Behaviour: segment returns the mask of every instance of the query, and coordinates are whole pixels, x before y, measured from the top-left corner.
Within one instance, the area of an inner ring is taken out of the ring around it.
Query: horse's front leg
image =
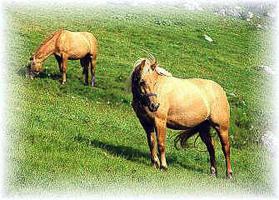
[[[154,129],[154,125],[152,123],[148,123],[148,122],[140,118],[140,122],[144,129],[146,133],[147,137],[147,141],[149,146],[150,152],[151,162],[153,167],[156,168],[160,168],[160,161],[158,157],[157,152],[156,137]]]
[[[60,68],[62,75],[62,84],[65,84],[66,80],[66,74],[67,66],[67,62],[68,58],[66,56],[62,56],[62,61],[61,70]]]
[[[166,147],[165,143],[166,139],[166,121],[164,120],[159,119],[155,119],[155,128],[157,136],[158,151],[159,151],[160,158],[161,164],[160,166],[162,170],[167,170],[166,153]]]
[[[150,150],[151,158],[151,162],[153,167],[156,168],[160,168],[160,161],[157,154],[157,153],[156,136],[154,130],[154,126],[151,131],[151,129],[146,130],[147,135],[147,139]]]

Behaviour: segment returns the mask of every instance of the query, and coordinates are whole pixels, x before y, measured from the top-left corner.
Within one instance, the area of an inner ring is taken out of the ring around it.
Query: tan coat
[[[211,126],[215,129],[219,135],[226,160],[227,168],[227,176],[231,178],[232,174],[230,159],[230,149],[228,133],[230,113],[229,104],[225,93],[222,87],[214,81],[202,79],[181,79],[159,73],[157,69],[158,65],[157,62],[146,59],[141,59],[135,66],[134,70],[131,76],[133,98],[132,105],[135,112],[147,134],[147,138],[151,153],[151,160],[154,166],[166,169],[167,165],[165,155],[165,148],[166,128],[180,130],[184,130],[180,136],[180,138],[183,142],[199,131],[201,138],[206,145],[210,155],[211,165],[211,173],[216,176],[216,165],[214,149],[209,131]],[[160,160],[157,155],[156,140],[159,150]]]

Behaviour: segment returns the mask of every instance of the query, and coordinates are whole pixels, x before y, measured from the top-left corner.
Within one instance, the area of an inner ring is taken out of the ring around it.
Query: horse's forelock
[[[128,89],[129,87],[130,92],[132,89],[133,85],[137,78],[139,78],[138,76],[140,75],[138,66],[142,63],[143,60],[145,60],[145,58],[141,58],[137,60],[134,64],[133,69],[130,75]]]
[[[131,89],[134,82],[139,80],[141,77],[141,76],[145,74],[145,70],[147,69],[145,66],[148,65],[151,67],[151,66],[155,64],[157,65],[157,62],[154,56],[150,54],[149,53],[149,58],[141,58],[136,61],[133,67],[133,70],[130,76],[130,83],[129,88]],[[145,64],[146,65],[142,68],[139,67],[140,65],[145,59]]]

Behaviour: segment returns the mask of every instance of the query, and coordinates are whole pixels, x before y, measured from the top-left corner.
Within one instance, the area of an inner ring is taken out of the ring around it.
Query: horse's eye
[[[144,86],[145,85],[145,81],[141,80],[139,84],[141,85],[139,86]]]

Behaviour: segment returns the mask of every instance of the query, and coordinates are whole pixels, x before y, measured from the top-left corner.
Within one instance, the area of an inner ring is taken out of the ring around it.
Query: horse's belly
[[[181,106],[182,107],[177,107],[174,109],[170,109],[168,113],[167,121],[167,125],[169,128],[176,129],[184,129],[194,127],[206,120],[208,117],[208,109],[202,104],[198,105],[197,103],[197,105],[193,105],[185,107]]]
[[[206,100],[202,95],[198,89],[194,88],[190,88],[190,92],[184,92],[189,90],[186,88],[182,87],[171,92],[168,104],[167,124],[170,128],[177,129],[182,129],[194,127],[206,120],[210,114],[210,110],[209,105]]]
[[[175,123],[171,122],[167,122],[167,128],[169,128],[175,130],[186,130],[190,128],[191,127],[186,126],[183,124]]]
[[[87,53],[79,53],[75,54],[73,51],[69,56],[68,59],[71,60],[76,60],[86,57]]]
[[[205,115],[204,116],[200,115],[197,115],[193,113],[186,113],[180,116],[178,115],[172,116],[168,116],[167,123],[167,127],[172,129],[181,130],[185,130],[185,129],[194,127],[198,125],[207,119]]]
[[[84,46],[79,47],[74,45],[73,46],[72,45],[70,49],[69,47],[69,49],[66,53],[68,54],[68,58],[72,60],[75,60],[83,58],[87,55],[88,55],[89,51],[87,47],[86,49]]]

